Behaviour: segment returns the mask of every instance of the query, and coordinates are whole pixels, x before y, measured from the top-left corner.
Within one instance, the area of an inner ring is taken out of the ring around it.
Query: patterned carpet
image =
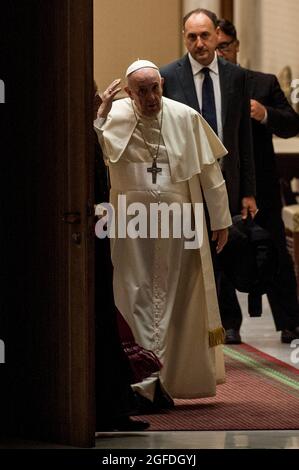
[[[177,400],[175,409],[162,414],[147,415],[143,418],[151,423],[150,431],[160,430],[270,430],[299,429],[299,370],[245,344],[224,347],[226,366],[226,383],[217,387],[217,397],[193,400]]]

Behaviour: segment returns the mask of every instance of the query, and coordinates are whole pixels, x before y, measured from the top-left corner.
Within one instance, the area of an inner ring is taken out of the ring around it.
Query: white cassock
[[[112,240],[111,249],[114,272],[114,292],[116,305],[130,326],[137,342],[144,347],[155,352],[163,364],[159,377],[162,385],[173,398],[194,398],[214,396],[216,392],[216,383],[224,382],[224,367],[222,351],[223,333],[219,312],[209,245],[205,222],[203,221],[204,238],[201,249],[185,249],[185,238],[116,238]],[[152,166],[152,158],[142,136],[142,132],[154,155],[158,143],[161,112],[154,118],[138,117],[138,126],[130,98],[126,98],[114,102],[110,113],[105,121],[98,119],[94,123],[106,159],[109,165],[111,181],[110,201],[117,210],[118,195],[126,195],[127,206],[135,202],[144,203],[148,208],[150,203],[201,203],[203,190],[209,213],[212,230],[225,228],[231,225],[226,188],[217,160],[228,152],[203,118],[194,110],[182,104],[163,97],[162,136],[157,163],[162,170],[157,176],[156,184],[152,182],[152,175],[146,170]],[[141,394],[152,400],[157,376],[153,375],[141,383],[133,385]]]

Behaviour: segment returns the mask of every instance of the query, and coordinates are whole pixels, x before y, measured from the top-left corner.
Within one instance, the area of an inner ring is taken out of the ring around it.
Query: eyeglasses
[[[223,51],[228,49],[230,45],[236,41],[236,39],[232,39],[231,41],[227,42],[220,43],[217,47],[217,49]]]

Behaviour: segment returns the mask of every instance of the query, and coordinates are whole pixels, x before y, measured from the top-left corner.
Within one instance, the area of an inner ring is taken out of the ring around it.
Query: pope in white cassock
[[[156,353],[163,365],[160,372],[133,386],[136,391],[153,402],[157,384],[173,398],[196,398],[214,396],[216,392],[216,384],[224,381],[224,366],[221,345],[224,336],[219,313],[206,225],[203,217],[200,229],[203,233],[203,242],[200,249],[188,249],[183,234],[180,238],[170,237],[142,238],[116,238],[111,240],[112,259],[114,268],[114,292],[116,305],[130,326],[137,342],[142,346]],[[130,204],[138,202],[149,208],[151,203],[158,205],[177,203],[176,208],[188,203],[194,208],[205,199],[217,252],[221,251],[227,240],[227,228],[231,223],[225,182],[217,161],[228,152],[206,122],[196,111],[181,103],[162,97],[163,80],[156,65],[148,61],[138,60],[129,67],[126,74],[127,82],[125,89],[129,97],[112,102],[120,89],[120,80],[115,80],[103,94],[97,120],[93,122],[110,172],[111,182],[110,201],[117,211],[119,195],[126,196],[126,209]],[[193,223],[196,218],[193,212]]]

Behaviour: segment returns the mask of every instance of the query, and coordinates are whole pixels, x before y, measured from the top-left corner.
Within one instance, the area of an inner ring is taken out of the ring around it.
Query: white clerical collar
[[[200,72],[204,67],[208,67],[211,71],[218,75],[219,73],[217,56],[216,51],[214,57],[214,58],[211,63],[207,66],[201,64],[195,60],[189,52],[188,55],[190,62],[192,70],[193,76],[194,76]]]

